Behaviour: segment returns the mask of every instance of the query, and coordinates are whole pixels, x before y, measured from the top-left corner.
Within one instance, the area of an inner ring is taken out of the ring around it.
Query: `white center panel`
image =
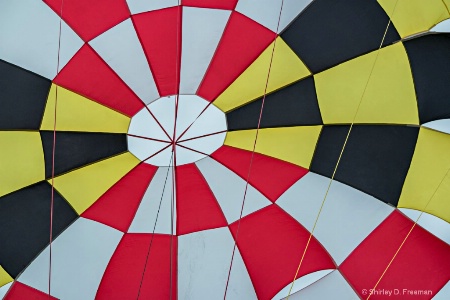
[[[157,166],[164,166],[181,165],[195,162],[211,154],[224,144],[227,127],[225,114],[214,105],[198,96],[194,95],[173,95],[160,98],[146,106],[132,118],[128,132],[128,148],[130,152],[143,162]]]

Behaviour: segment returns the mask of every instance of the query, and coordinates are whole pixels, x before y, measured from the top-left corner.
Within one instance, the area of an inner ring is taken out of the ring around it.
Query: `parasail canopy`
[[[0,0],[0,298],[10,300],[37,299],[343,299],[450,299],[450,0],[101,0]]]

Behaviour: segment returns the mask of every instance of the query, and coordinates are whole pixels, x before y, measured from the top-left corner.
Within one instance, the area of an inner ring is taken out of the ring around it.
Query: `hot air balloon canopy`
[[[94,299],[315,299],[450,299],[450,0],[199,0],[0,0],[0,298],[10,300],[39,299],[85,300]]]

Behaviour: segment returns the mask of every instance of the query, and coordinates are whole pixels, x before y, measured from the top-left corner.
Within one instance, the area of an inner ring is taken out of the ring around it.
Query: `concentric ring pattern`
[[[450,299],[450,67],[449,0],[151,0],[43,0],[0,1],[0,244],[0,296],[9,299],[98,299],[279,299],[287,297],[294,278],[290,299],[402,299]],[[50,257],[50,222],[52,237]]]

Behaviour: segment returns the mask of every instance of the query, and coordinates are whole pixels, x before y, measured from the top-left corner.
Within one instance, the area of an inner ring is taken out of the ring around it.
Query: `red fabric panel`
[[[237,12],[233,12],[226,27],[218,48],[200,87],[197,93],[200,96],[210,101],[214,100],[243,72],[261,53],[275,38],[276,34],[247,17]]]
[[[194,163],[185,165],[176,167],[176,186],[177,200],[176,204],[177,208],[177,235],[180,235],[203,230],[227,226],[227,222],[221,209],[206,181]]]
[[[142,45],[153,74],[156,83],[161,96],[173,95],[178,93],[179,80],[180,76],[181,52],[181,26],[182,10],[180,6],[133,15],[132,19],[135,25],[137,33]]]
[[[53,81],[57,84],[79,94],[120,112],[128,116],[132,116],[145,106],[143,103],[136,95],[100,57],[91,47],[85,44],[75,55],[61,71]]]
[[[121,179],[104,194],[90,207],[80,216],[108,225],[123,232],[127,231],[135,215],[144,194],[157,169],[158,168],[144,163],[141,163]]]
[[[309,238],[310,233],[289,215],[276,205],[271,205],[241,219],[239,233],[236,243],[245,263],[259,299],[272,299],[278,292],[292,281]],[[313,236],[311,240],[297,278],[319,270],[336,268],[332,259],[317,240]],[[239,220],[229,226],[236,241]]]
[[[147,255],[151,239],[152,234],[125,234],[120,242],[107,267],[97,292],[96,299],[114,300],[137,299],[138,294]],[[155,234],[153,238],[143,281],[139,296],[139,299],[177,299],[177,237],[168,235]],[[170,297],[170,265],[171,239],[172,241],[172,297]]]
[[[64,2],[62,15],[65,22],[86,42],[90,40],[104,32],[123,21],[131,15],[125,0],[79,0],[73,1],[51,0],[43,0],[60,16],[61,8],[61,3]]]
[[[417,225],[411,233],[377,287],[376,291],[390,291],[394,292],[388,299],[430,299],[431,295],[412,295],[404,294],[404,290],[431,290],[434,296],[450,279],[450,246],[422,228]],[[412,221],[395,210],[391,215],[370,234],[352,253],[340,266],[341,271],[357,292],[364,300],[369,296],[362,291],[372,290],[413,225]],[[388,297],[381,292],[372,294],[371,299],[384,299]],[[399,290],[395,296],[395,289]]]
[[[307,174],[308,170],[293,164],[268,156],[261,154],[255,152],[251,169],[251,173],[249,183],[261,192],[270,200],[274,202],[291,186],[302,177]],[[216,160],[224,165],[244,179],[247,180],[251,160],[252,152],[228,146],[223,146],[211,155]]]
[[[233,10],[236,6],[238,0],[182,0],[182,5],[195,7],[210,8],[220,9]]]
[[[53,297],[49,296],[47,292],[43,292],[26,285],[19,282],[14,282],[14,283],[9,291],[3,299],[6,300],[57,300],[58,298]]]

